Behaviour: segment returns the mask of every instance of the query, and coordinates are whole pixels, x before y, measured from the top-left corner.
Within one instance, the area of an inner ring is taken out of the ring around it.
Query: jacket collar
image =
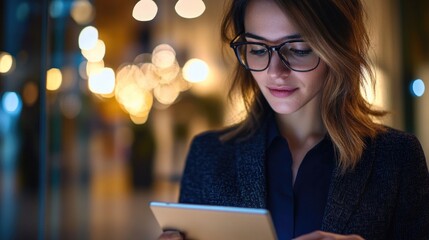
[[[375,159],[375,150],[364,150],[361,159],[354,169],[342,174],[337,166],[334,170],[328,197],[327,203],[322,224],[322,230],[334,232],[342,232],[345,228],[350,218],[360,201],[366,185],[371,174],[374,159]],[[367,146],[369,146],[369,142],[367,142]]]
[[[251,137],[245,141],[237,143],[235,154],[237,161],[238,181],[240,197],[243,201],[242,203],[243,207],[260,208],[266,208],[266,194],[265,163],[266,136],[267,130],[267,121],[265,121],[261,128]]]

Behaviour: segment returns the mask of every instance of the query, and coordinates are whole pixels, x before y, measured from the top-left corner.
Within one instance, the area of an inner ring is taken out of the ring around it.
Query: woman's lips
[[[282,98],[287,97],[293,94],[298,88],[268,88],[268,89],[273,96],[276,97]]]

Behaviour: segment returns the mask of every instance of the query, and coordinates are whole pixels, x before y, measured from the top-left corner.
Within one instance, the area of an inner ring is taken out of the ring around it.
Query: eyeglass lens
[[[312,50],[307,43],[303,42],[291,42],[280,45],[279,49],[273,47],[270,49],[268,45],[263,44],[253,43],[243,43],[236,46],[237,56],[239,57],[239,61],[244,65],[250,70],[259,71],[265,70],[268,66],[270,62],[271,54],[271,49],[278,52],[279,56],[286,65],[293,70],[300,71],[308,71],[313,69],[317,66],[319,61],[319,57]]]

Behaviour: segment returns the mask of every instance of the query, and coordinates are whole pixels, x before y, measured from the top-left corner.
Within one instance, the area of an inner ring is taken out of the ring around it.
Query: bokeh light
[[[425,91],[425,84],[423,80],[421,79],[415,79],[411,84],[411,92],[414,96],[418,97],[422,97],[424,95]]]
[[[80,50],[89,50],[95,47],[98,41],[98,31],[95,27],[91,26],[87,26],[80,32],[78,40]]]
[[[144,76],[137,65],[130,64],[123,67],[118,71],[117,78],[117,86],[115,90],[115,95],[117,100],[121,105],[124,109],[124,110],[133,115],[147,115],[150,110],[153,101],[153,97],[149,90],[144,89],[140,88],[137,81]]]
[[[145,63],[141,65],[140,69],[141,73],[142,71],[143,77],[136,79],[138,84],[142,89],[150,91],[159,85],[161,81],[161,77],[157,74],[157,70],[155,65],[151,63]]]
[[[122,94],[122,89],[130,85],[135,85],[136,88],[140,88],[137,82],[142,80],[141,79],[143,78],[142,73],[139,69],[139,67],[133,64],[128,64],[130,65],[126,65],[120,69],[117,73],[117,84],[116,91],[119,96]],[[151,89],[146,89],[149,90]]]
[[[0,74],[4,74],[9,73],[13,71],[15,65],[15,61],[13,57],[8,53],[4,52],[0,52]]]
[[[52,18],[58,18],[64,15],[65,10],[65,6],[62,0],[55,0],[51,2],[49,8],[49,13]]]
[[[176,79],[176,78],[180,71],[181,70],[179,65],[176,60],[171,65],[165,68],[158,68],[157,71],[158,76],[159,74],[160,80],[160,84],[169,84]]]
[[[137,125],[140,125],[146,123],[147,120],[149,115],[147,113],[146,115],[140,116],[130,115],[130,118],[133,123]]]
[[[90,49],[82,49],[82,55],[90,62],[98,62],[102,61],[105,55],[106,49],[105,42],[99,39],[98,39],[94,47]]]
[[[21,2],[18,6],[16,10],[16,16],[18,20],[23,21],[27,19],[29,15],[30,11],[30,8],[29,3],[25,2]]]
[[[117,97],[117,98],[126,111],[132,115],[139,116],[144,115],[148,115],[153,103],[153,96],[151,92],[142,90],[132,84],[131,84],[120,90],[121,92]]]
[[[173,103],[177,98],[180,92],[177,89],[174,84],[164,84],[159,86],[154,89],[154,95],[157,100],[161,103],[165,105],[169,105]]]
[[[89,23],[93,20],[95,16],[95,12],[94,8],[91,3],[87,0],[75,0],[72,4],[71,11],[70,9],[70,14],[74,21],[80,25],[84,25]]]
[[[21,112],[22,106],[22,101],[20,97],[17,93],[13,92],[5,92],[2,98],[2,106],[4,111],[9,114],[14,115],[18,114]]]
[[[146,122],[150,111],[154,103],[163,107],[167,107],[175,102],[181,92],[188,90],[193,85],[184,79],[178,62],[176,58],[176,52],[169,44],[160,44],[154,48],[151,54],[147,53],[140,54],[135,58],[133,63],[125,64],[118,69],[116,77],[115,97],[122,109],[128,113],[132,121],[136,124],[142,124]]]
[[[82,107],[82,103],[81,100],[78,95],[74,94],[68,94],[60,99],[59,105],[62,113],[66,118],[72,119],[76,118],[81,111]]]
[[[98,94],[109,94],[113,92],[115,88],[115,74],[112,68],[104,68],[102,69],[94,72],[89,76],[88,85],[91,92]]]
[[[38,89],[37,85],[33,82],[28,82],[24,85],[23,92],[23,99],[24,103],[28,106],[30,106],[34,105],[38,98]]]
[[[174,49],[170,45],[166,44],[161,44],[157,46],[153,49],[152,56],[152,62],[156,67],[161,68],[165,68],[169,67],[175,63],[176,59],[176,53]]]
[[[198,17],[203,14],[206,8],[204,2],[201,0],[180,0],[175,4],[175,9],[178,15],[184,18],[194,18]]]
[[[141,0],[136,3],[136,4],[133,9],[132,14],[133,18],[139,21],[150,21],[155,18],[156,15],[158,11],[158,8],[156,4],[153,0]]]
[[[105,67],[104,61],[101,61],[97,62],[86,62],[86,66],[85,68],[86,74],[86,78],[90,78],[89,77],[93,72],[97,72]]]
[[[183,77],[188,81],[194,83],[203,81],[207,79],[209,72],[209,68],[207,64],[207,63],[200,59],[194,58],[186,62],[183,68]]]
[[[78,69],[79,75],[82,79],[88,79],[88,76],[86,71],[87,67],[87,63],[89,62],[85,61],[82,61],[79,65]]]
[[[61,85],[62,81],[62,74],[60,70],[56,68],[52,68],[47,71],[47,79],[46,86],[47,90],[54,91],[59,89]]]

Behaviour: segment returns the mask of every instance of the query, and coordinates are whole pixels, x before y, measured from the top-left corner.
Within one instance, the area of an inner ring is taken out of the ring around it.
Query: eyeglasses
[[[272,46],[259,42],[237,41],[241,38],[240,34],[231,41],[230,46],[234,51],[239,63],[248,70],[253,71],[263,71],[267,69],[270,63],[273,52],[277,52],[279,57],[283,63],[290,69],[297,72],[306,72],[314,70],[320,64],[320,58],[304,40],[292,40],[284,42],[276,46]]]

